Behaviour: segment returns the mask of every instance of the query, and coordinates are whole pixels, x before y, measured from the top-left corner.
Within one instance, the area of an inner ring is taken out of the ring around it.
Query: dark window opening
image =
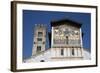
[[[33,43],[36,44],[36,42]]]
[[[74,49],[72,49],[72,55],[76,54],[74,53]]]
[[[65,50],[61,49],[61,55],[64,55],[64,51]]]
[[[66,44],[68,44],[68,36],[66,36]]]
[[[45,42],[42,43],[45,44]]]
[[[37,41],[42,41],[42,38],[37,38]]]
[[[38,36],[40,37],[43,36],[43,32],[38,32]]]
[[[37,52],[41,51],[41,46],[37,46]]]

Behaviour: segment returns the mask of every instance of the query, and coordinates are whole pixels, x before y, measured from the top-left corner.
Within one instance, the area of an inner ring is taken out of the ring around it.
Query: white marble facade
[[[59,25],[59,24],[55,26],[52,27],[52,43],[51,48],[52,46],[52,51],[53,55],[52,53],[52,59],[63,59],[61,58],[71,59],[69,58],[73,59],[76,58],[74,59],[78,58],[76,59],[82,59],[83,57],[83,48],[82,44],[83,46],[82,41],[82,35],[81,28],[76,26],[73,26],[71,23],[71,25],[67,23],[65,24],[63,24]]]

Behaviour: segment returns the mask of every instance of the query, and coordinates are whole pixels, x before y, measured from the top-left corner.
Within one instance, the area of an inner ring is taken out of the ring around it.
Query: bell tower
[[[36,24],[34,28],[34,33],[32,34],[34,34],[33,38],[33,42],[32,55],[33,56],[42,52],[45,51],[46,45],[46,27],[42,24]]]

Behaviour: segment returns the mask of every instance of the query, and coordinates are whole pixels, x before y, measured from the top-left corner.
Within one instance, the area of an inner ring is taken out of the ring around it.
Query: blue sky
[[[34,33],[33,34],[34,30],[34,25],[37,24],[44,24],[47,28],[47,32],[50,32],[51,28],[50,23],[52,20],[69,19],[77,22],[82,24],[82,26],[81,26],[83,34],[84,34],[83,39],[83,47],[90,51],[91,49],[91,42],[90,44],[91,40],[91,36],[90,38],[91,32],[91,14],[89,13],[84,13],[68,12],[63,12],[47,11],[41,11],[27,10],[23,10],[23,58],[29,58],[32,54],[33,41],[33,37]],[[47,39],[46,49],[47,48],[49,48],[49,44]]]

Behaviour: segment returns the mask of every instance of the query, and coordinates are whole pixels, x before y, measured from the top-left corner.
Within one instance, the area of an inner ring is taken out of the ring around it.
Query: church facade
[[[28,59],[24,60],[24,62],[41,62],[56,61],[60,61],[73,60],[84,59],[84,52],[82,40],[82,35],[81,24],[78,23],[70,20],[64,19],[65,20],[51,21],[51,32],[50,34],[52,35],[48,35],[46,26],[42,25],[44,24],[39,24],[36,26],[35,27],[34,32],[33,41],[32,56]],[[46,35],[50,36],[48,37],[50,42],[49,41],[50,45],[51,43],[50,48],[46,49],[46,39],[47,41]]]
[[[51,22],[52,28],[52,41],[51,45],[52,43],[51,48],[52,46],[51,50],[52,52],[52,56],[51,58],[55,60],[58,60],[65,59],[63,60],[68,59],[82,59],[83,57],[83,48],[82,39],[81,24],[68,20],[62,20],[58,21],[55,21]]]

